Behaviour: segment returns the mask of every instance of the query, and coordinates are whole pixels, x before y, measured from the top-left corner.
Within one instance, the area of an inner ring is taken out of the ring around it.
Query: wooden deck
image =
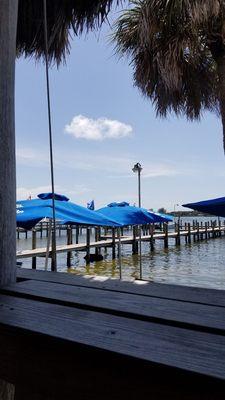
[[[66,274],[18,269],[18,283],[0,290],[0,377],[16,384],[16,399],[45,399],[49,400],[58,399],[148,399],[216,400],[225,398],[225,291],[194,288],[152,283],[142,281],[126,282],[100,277],[77,276]]]

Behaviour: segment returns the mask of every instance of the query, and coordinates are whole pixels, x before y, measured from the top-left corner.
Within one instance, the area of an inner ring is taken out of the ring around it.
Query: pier
[[[112,248],[112,258],[116,258],[116,253],[115,249],[120,245],[131,245],[131,254],[138,253],[138,246],[140,242],[148,242],[152,251],[154,250],[155,242],[159,240],[164,242],[164,248],[168,248],[172,239],[178,247],[182,244],[182,238],[184,243],[190,243],[194,241],[210,240],[225,234],[225,222],[217,224],[215,220],[210,223],[209,222],[201,223],[195,222],[191,225],[190,223],[181,224],[175,223],[174,228],[173,229],[169,229],[167,224],[163,224],[160,231],[153,225],[144,226],[140,228],[134,227],[133,231],[129,230],[128,234],[122,234],[120,238],[117,229],[108,230],[104,229],[104,232],[101,232],[100,228],[95,228],[94,236],[95,240],[91,242],[90,235],[90,228],[83,227],[82,230],[86,232],[86,240],[79,244],[79,227],[58,227],[59,236],[63,230],[66,232],[66,244],[62,245],[58,245],[56,249],[57,253],[67,253],[67,267],[71,267],[71,253],[81,251],[85,252],[88,257],[92,248],[94,249],[96,254],[103,248]],[[37,257],[46,257],[46,247],[37,248],[36,243],[37,234],[40,233],[41,238],[45,229],[47,235],[48,230],[46,224],[46,228],[38,228],[32,230],[32,249],[27,250],[17,251],[17,259],[32,258],[32,268],[35,269],[37,264]],[[75,229],[75,243],[73,243],[73,229]],[[51,258],[51,246],[48,253]],[[26,235],[26,231],[22,232]]]
[[[56,400],[76,398],[80,400],[91,399],[140,399],[150,398],[154,400],[174,399],[193,400],[225,399],[225,292],[213,290],[152,283],[144,281],[127,282],[99,277],[71,276],[65,273],[57,273],[20,269],[18,271],[18,282],[0,289],[0,359],[0,377],[16,385],[16,400]]]

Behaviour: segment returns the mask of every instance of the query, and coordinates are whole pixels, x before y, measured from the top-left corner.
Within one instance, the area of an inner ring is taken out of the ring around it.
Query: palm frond
[[[49,61],[55,61],[59,63],[63,60],[70,47],[70,32],[73,31],[75,35],[81,34],[84,30],[88,31],[100,26],[107,16],[113,4],[116,5],[124,0],[47,0],[47,14],[48,32],[49,54]],[[17,53],[19,57],[22,54],[26,56],[34,56],[38,58],[42,57],[44,53],[43,4],[43,0],[19,0],[17,38]]]
[[[165,116],[170,112],[174,112],[178,115],[185,115],[189,119],[199,119],[203,110],[218,111],[218,80],[215,60],[210,49],[210,37],[212,42],[222,38],[221,16],[224,12],[224,1],[216,0],[133,0],[133,9],[125,11],[116,23],[114,37],[117,53],[130,57],[134,72],[134,83],[141,91],[143,95],[151,99],[156,108],[158,115]],[[215,38],[215,30],[219,35]]]

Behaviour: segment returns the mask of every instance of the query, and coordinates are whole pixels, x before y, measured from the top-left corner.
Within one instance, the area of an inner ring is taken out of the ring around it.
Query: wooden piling
[[[166,223],[164,223],[163,228],[165,236],[164,237],[164,248],[168,248],[168,224]]]
[[[138,254],[138,248],[137,233],[137,227],[135,226],[133,226],[133,237],[132,252],[134,254]]]
[[[100,229],[101,228],[97,227],[95,229],[95,240],[97,243],[100,239]],[[101,253],[101,249],[97,247],[95,249],[95,254],[98,255]]]
[[[34,229],[32,229],[32,250],[36,249],[36,230]],[[36,257],[32,257],[32,269],[36,269]]]
[[[150,237],[151,235],[150,240],[150,247],[151,251],[154,251],[154,240],[153,236],[154,230],[154,226],[152,223],[149,227],[150,231]]]
[[[89,264],[90,262],[90,227],[87,227],[86,234],[86,264]]]
[[[67,229],[67,245],[71,245],[72,243],[72,230],[71,226],[68,226]],[[71,268],[71,260],[72,252],[68,251],[67,254],[67,268]]]
[[[177,232],[176,241],[176,245],[178,245],[179,247],[180,243],[180,225],[178,221],[177,228]]]
[[[188,223],[188,242],[190,245],[191,241],[191,225],[192,224]]]

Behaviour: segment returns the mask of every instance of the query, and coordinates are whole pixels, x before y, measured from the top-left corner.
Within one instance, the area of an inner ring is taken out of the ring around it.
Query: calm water
[[[143,278],[151,281],[165,283],[221,289],[225,289],[225,235],[219,238],[206,240],[189,244],[185,244],[184,238],[181,238],[181,247],[175,246],[175,239],[169,240],[169,248],[164,250],[163,241],[159,240],[155,242],[155,250],[151,252],[149,243],[142,243],[142,258],[141,256],[143,274]],[[87,267],[84,258],[86,252],[73,252],[72,261],[72,267],[68,270],[66,266],[66,253],[57,255],[58,267],[58,271],[67,272],[77,274],[103,275],[110,277],[119,277],[119,268],[118,259],[112,260],[111,253],[111,249],[102,249],[103,261],[91,263]],[[140,255],[131,255],[131,245],[122,245],[122,273],[124,279],[132,279],[139,278],[140,270]],[[31,238],[24,239],[22,234],[21,239],[17,240],[17,250],[31,249]],[[37,238],[37,247],[46,247],[46,238]],[[66,236],[64,233],[61,237],[57,237],[57,245],[66,244]],[[37,269],[44,269],[44,258],[37,258]],[[31,268],[31,259],[23,259],[23,267]],[[215,218],[198,218],[198,222],[216,219]],[[79,242],[85,241],[85,236],[79,236]],[[193,219],[181,219],[185,222],[191,222]]]

